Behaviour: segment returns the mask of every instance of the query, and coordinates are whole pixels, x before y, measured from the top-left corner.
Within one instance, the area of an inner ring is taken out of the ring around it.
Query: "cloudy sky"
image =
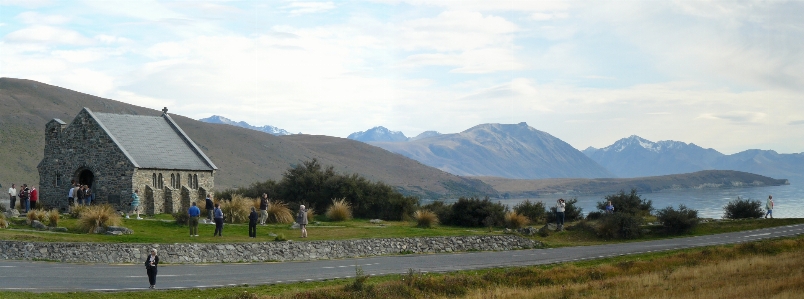
[[[804,1],[433,1],[424,0],[332,1],[97,1],[0,0],[0,76],[29,79],[155,109],[167,106],[174,113],[198,119],[215,114],[257,125],[272,125],[289,131],[342,137],[380,125],[413,136],[429,129],[452,134],[482,123],[526,123],[580,148],[605,146],[633,134],[655,141],[670,140],[690,142],[728,154],[752,148],[772,149],[782,153],[804,152],[804,9]]]

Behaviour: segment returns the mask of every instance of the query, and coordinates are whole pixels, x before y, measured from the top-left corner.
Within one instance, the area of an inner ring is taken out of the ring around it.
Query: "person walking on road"
[[[307,232],[306,227],[308,223],[307,211],[304,205],[300,205],[300,209],[297,216],[297,222],[299,225],[301,229],[301,238],[307,238]]]
[[[222,231],[224,218],[224,214],[220,208],[220,204],[215,204],[214,209],[214,216],[215,230],[213,236],[222,236]]]
[[[259,221],[261,225],[265,225],[268,217],[267,211],[268,205],[268,194],[264,192],[260,200],[260,217]]]
[[[556,212],[557,230],[559,231],[563,231],[564,220],[565,218],[565,211],[566,205],[565,201],[561,198],[557,200],[556,208]]]
[[[249,222],[248,226],[249,230],[249,237],[252,238],[256,238],[256,228],[259,216],[254,207],[251,207],[251,212],[249,215]]]
[[[135,219],[142,219],[140,216],[139,211],[140,199],[138,195],[138,191],[139,190],[135,189],[131,196],[130,209],[125,218],[128,219],[130,218],[130,214],[132,213],[136,213],[137,218]]]
[[[212,200],[208,194],[205,199],[205,209],[207,212],[207,216],[206,223],[211,224],[213,223],[214,204]]]
[[[157,273],[157,269],[159,262],[159,258],[157,254],[157,250],[152,247],[150,255],[148,255],[145,261],[145,265],[150,285],[148,289],[155,289],[156,279]]]
[[[14,209],[15,209],[16,206],[17,194],[18,196],[16,187],[15,189],[15,184],[12,184],[8,191],[9,197],[10,195],[9,210]]]
[[[772,211],[773,213],[774,203],[771,195],[770,194],[766,202],[766,206],[767,214],[766,212],[765,218],[768,218],[769,215],[771,219],[772,217],[773,219]]]
[[[192,236],[198,237],[198,226],[200,213],[200,209],[197,207],[195,202],[193,202],[191,207],[188,209],[189,223],[188,223],[190,231],[190,237],[194,237]]]

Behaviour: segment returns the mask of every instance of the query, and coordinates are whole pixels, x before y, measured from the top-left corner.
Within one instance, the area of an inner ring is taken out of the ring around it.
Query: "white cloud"
[[[18,14],[16,18],[22,21],[23,23],[28,24],[56,25],[68,23],[71,19],[71,17],[59,15],[44,15],[33,11],[29,11]]]
[[[328,11],[333,9],[337,6],[333,2],[329,1],[325,2],[317,2],[297,1],[293,1],[283,7],[286,10],[292,15],[300,15],[305,14],[318,13]]]
[[[524,64],[517,60],[516,56],[512,51],[504,49],[479,49],[466,51],[458,54],[442,54],[438,53],[432,54],[422,54],[412,55],[408,57],[400,63],[401,66],[406,67],[439,66],[454,66],[458,68],[450,70],[451,73],[466,73],[470,74],[491,73],[501,71],[518,70],[524,68]]]
[[[764,113],[759,112],[739,111],[727,111],[729,112],[713,113],[706,113],[701,115],[700,118],[722,120],[726,120],[735,123],[755,123],[763,121],[767,115]]]
[[[91,45],[93,40],[84,36],[80,33],[76,31],[49,26],[38,25],[25,28],[10,33],[3,38],[8,42],[17,43],[33,43],[52,44],[79,45]]]
[[[417,50],[421,49],[443,51],[463,51],[486,47],[512,44],[512,34],[518,30],[518,26],[501,17],[493,16],[485,16],[476,12],[454,11],[446,11],[433,18],[424,18],[407,21],[402,23],[399,30],[401,39],[399,46],[408,50]]]

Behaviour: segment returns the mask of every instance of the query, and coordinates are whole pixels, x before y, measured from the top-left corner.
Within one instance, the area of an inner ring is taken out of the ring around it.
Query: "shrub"
[[[2,213],[0,213],[0,228],[7,228],[9,224],[5,217],[6,216]]]
[[[577,198],[573,198],[565,201],[565,222],[570,222],[579,220],[583,219],[582,208],[576,206]],[[550,212],[546,214],[546,220],[548,223],[552,223],[556,222],[556,209],[555,205],[550,208]]]
[[[442,219],[442,223],[451,225],[475,227],[487,226],[489,227],[503,224],[506,208],[501,203],[492,203],[487,197],[482,200],[475,198],[467,198],[461,197],[458,201],[451,205],[451,217],[447,220]]]
[[[545,216],[546,208],[543,202],[539,201],[533,203],[528,200],[524,200],[526,201],[521,202],[513,207],[513,210],[517,213],[526,217],[532,222],[538,222],[542,220]]]
[[[641,198],[635,189],[633,189],[627,194],[622,190],[615,194],[605,196],[604,201],[597,203],[597,209],[604,212],[608,201],[611,201],[614,207],[616,213],[625,213],[630,215],[643,216],[649,216],[653,209],[652,205],[652,201]]]
[[[413,215],[418,227],[429,228],[435,226],[438,222],[438,216],[434,213],[428,210],[420,209],[413,213]]]
[[[270,201],[267,208],[267,212],[268,216],[266,221],[270,223],[281,223],[285,224],[294,222],[294,217],[292,212],[284,202],[278,201]],[[309,218],[309,211],[308,216]]]
[[[598,235],[605,238],[630,239],[634,239],[642,236],[641,226],[643,223],[643,217],[632,215],[625,213],[615,213],[613,214],[605,214],[600,219],[597,230]]]
[[[253,199],[247,198],[242,196],[238,194],[234,194],[230,200],[222,200],[220,203],[220,208],[224,214],[224,218],[226,222],[231,223],[243,223],[248,221],[248,215],[250,214],[253,201]]]
[[[189,217],[188,213],[183,211],[179,211],[172,214],[172,216],[177,224],[180,225],[188,225],[189,223]]]
[[[58,210],[59,209],[54,208],[47,212],[48,224],[48,226],[53,227],[57,227],[60,219],[60,214]]]
[[[683,205],[679,205],[678,211],[669,206],[657,212],[657,217],[666,232],[674,234],[686,233],[692,230],[698,223],[698,210],[689,209]]]
[[[42,210],[30,210],[27,214],[26,216],[28,220],[29,223],[31,223],[35,220],[40,221],[38,222],[44,223],[47,218],[46,212]]]
[[[512,229],[517,229],[525,226],[529,223],[529,219],[525,216],[518,213],[514,211],[506,213],[504,218],[505,226]]]
[[[330,220],[335,221],[344,221],[348,220],[352,218],[352,212],[350,204],[346,201],[345,197],[340,199],[333,199],[332,204],[327,210],[326,215]]]
[[[121,224],[121,218],[120,216],[111,205],[105,204],[100,205],[86,206],[85,207],[80,214],[77,223],[79,230],[89,233],[94,233],[98,227],[105,227],[117,225]]]
[[[603,213],[599,211],[594,211],[587,214],[585,219],[588,220],[596,220],[602,217]]]
[[[724,208],[724,218],[729,219],[761,218],[764,215],[761,202],[757,200],[743,199],[739,197],[734,200],[729,202]]]
[[[452,217],[452,206],[441,201],[435,201],[420,208],[422,209],[430,211],[436,214],[437,218],[439,219],[442,224],[445,221],[449,221]]]

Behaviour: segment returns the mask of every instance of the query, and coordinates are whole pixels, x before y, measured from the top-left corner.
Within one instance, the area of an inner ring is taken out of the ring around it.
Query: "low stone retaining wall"
[[[277,261],[303,261],[348,258],[411,253],[440,253],[460,251],[496,251],[535,248],[543,246],[540,242],[513,235],[437,237],[373,239],[327,241],[239,243],[225,244],[192,243],[160,244],[88,243],[28,242],[18,241],[0,241],[0,255],[3,259],[101,263],[136,263],[143,262],[150,248],[157,248],[161,262],[174,263],[262,262]]]

